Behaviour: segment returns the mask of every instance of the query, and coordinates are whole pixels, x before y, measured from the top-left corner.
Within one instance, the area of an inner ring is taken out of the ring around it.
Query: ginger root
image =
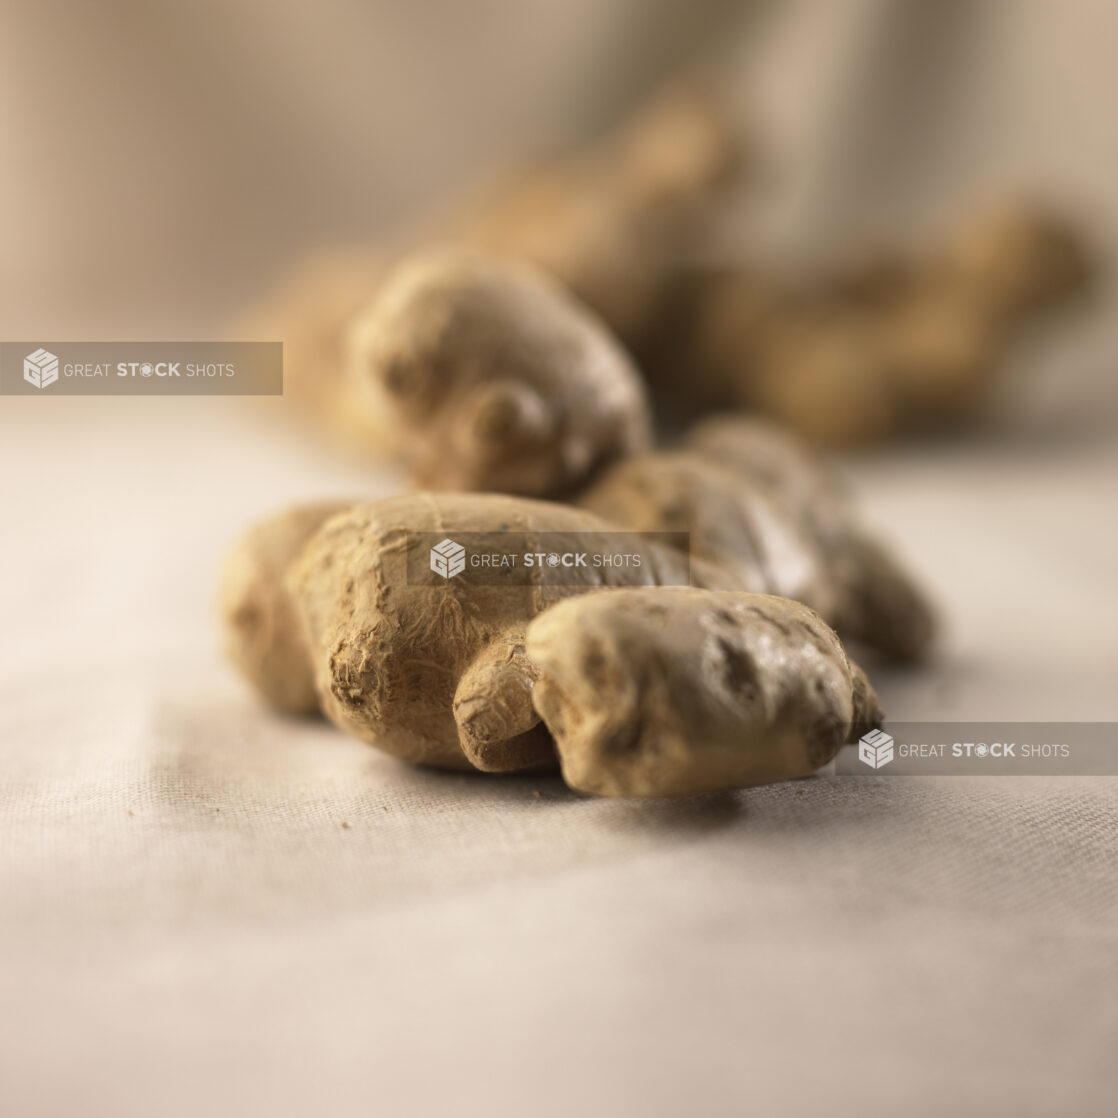
[[[812,610],[790,600],[739,592],[736,571],[696,561],[651,541],[629,542],[642,559],[640,565],[580,567],[557,579],[548,565],[536,566],[528,578],[487,582],[468,568],[439,586],[408,575],[427,560],[428,533],[520,532],[572,553],[593,551],[617,529],[579,508],[498,496],[423,493],[346,507],[303,506],[253,529],[226,565],[223,598],[227,640],[235,662],[264,697],[282,710],[306,711],[317,705],[337,727],[403,760],[448,768],[511,771],[553,765],[557,755],[571,787],[606,795],[663,796],[742,786],[807,774],[828,760],[856,727],[878,722],[877,703],[860,670],[850,664],[837,638]]]
[[[408,259],[389,275],[372,304],[352,327],[351,356],[354,377],[364,382],[386,427],[394,431],[398,448],[421,487],[501,492],[533,496],[562,496],[580,487],[603,465],[642,449],[650,441],[650,420],[642,381],[630,361],[598,319],[549,279],[527,267],[471,253],[445,249]]]
[[[911,663],[927,657],[934,639],[934,614],[917,587],[887,551],[859,524],[844,489],[797,442],[766,421],[726,416],[701,423],[689,432],[678,449],[637,455],[616,464],[578,498],[579,505],[616,524],[640,532],[689,532],[691,556],[734,572],[744,590],[793,598],[815,609],[846,638],[854,638],[888,659]]]
[[[840,747],[881,722],[880,706],[862,671],[848,659],[836,635],[807,606],[778,597],[677,588],[619,590],[566,600],[541,614],[527,628],[526,654],[539,673],[532,700],[554,737],[564,778],[572,788],[597,795],[653,797],[683,795],[750,786],[809,775],[832,759]]]
[[[439,586],[408,581],[409,548],[429,548],[430,541],[408,533],[459,534],[493,532],[493,550],[500,550],[500,533],[547,534],[544,551],[593,552],[607,536],[617,541],[619,530],[585,511],[561,505],[492,495],[418,493],[359,505],[298,508],[255,527],[226,564],[222,596],[228,645],[235,663],[264,698],[284,711],[319,709],[340,728],[405,760],[449,767],[500,771],[549,762],[554,752],[529,699],[535,673],[523,655],[523,633],[530,618],[562,598],[609,586],[681,583],[737,588],[735,575],[688,559],[674,549],[623,535],[625,550],[641,554],[640,566],[584,567],[557,575],[545,566],[511,580],[489,585],[469,569]]]
[[[681,260],[693,256],[694,242],[720,191],[741,165],[741,139],[714,84],[696,78],[679,80],[662,89],[605,137],[512,173],[500,187],[470,201],[454,200],[451,216],[426,220],[375,252],[353,249],[311,254],[236,326],[239,337],[280,338],[284,343],[284,391],[297,415],[347,451],[366,457],[391,445],[392,432],[359,384],[349,374],[347,341],[352,322],[359,318],[392,266],[439,243],[470,252],[502,256],[546,273],[599,316],[628,347],[646,339],[671,296]],[[510,490],[544,496],[544,490]]]
[[[351,324],[363,313],[387,272],[413,252],[426,252],[435,243],[510,259],[547,273],[593,311],[629,346],[647,337],[670,295],[681,260],[693,255],[695,239],[720,190],[741,164],[741,141],[716,90],[698,79],[673,82],[602,139],[512,173],[499,188],[467,203],[457,202],[449,219],[427,221],[374,252],[354,249],[310,254],[237,326],[240,336],[281,338],[285,344],[285,392],[298,416],[347,451],[365,457],[391,446],[393,432],[348,371],[347,340]],[[549,496],[543,489],[510,490]]]
[[[942,244],[930,254],[930,271],[938,270],[958,285],[970,288],[976,300],[984,303],[992,315],[1011,320],[1059,303],[1082,292],[1090,282],[1095,266],[1082,235],[1064,217],[1043,207],[1022,203],[1004,202],[995,208],[987,209],[950,232]]]
[[[519,174],[472,211],[464,214],[448,235],[491,252],[528,262],[550,274],[604,318],[614,332],[630,347],[646,336],[665,304],[681,261],[693,253],[696,232],[723,187],[743,165],[743,141],[715,87],[686,79],[665,87],[604,139]]]
[[[688,558],[673,548],[625,534],[623,546],[640,564],[524,568],[513,578],[486,578],[472,565],[434,586],[425,576],[430,540],[492,531],[496,550],[507,533],[524,533],[534,550],[595,554],[620,537],[617,528],[580,508],[499,496],[421,493],[341,508],[329,504],[296,508],[253,529],[225,566],[223,613],[232,659],[265,699],[282,710],[306,712],[317,707],[339,728],[403,760],[449,768],[501,772],[555,765],[556,752],[571,786],[604,795],[673,795],[803,776],[827,761],[857,726],[878,720],[876,701],[860,670],[849,663],[837,638],[811,609],[790,600],[743,592],[740,569]],[[585,609],[562,609],[575,600],[587,602]]]
[[[1069,301],[1086,287],[1092,270],[1083,243],[1070,225],[1038,208],[1010,206],[967,222],[920,254],[879,251],[805,283],[788,282],[743,267],[714,269],[679,278],[673,314],[664,317],[659,335],[644,350],[660,353],[654,372],[661,389],[693,407],[725,406],[742,408],[777,419],[814,443],[848,446],[882,440],[900,432],[957,424],[977,414],[988,397],[1014,337],[1036,314]]]

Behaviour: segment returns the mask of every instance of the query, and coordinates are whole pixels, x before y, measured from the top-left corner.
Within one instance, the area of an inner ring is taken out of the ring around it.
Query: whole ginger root
[[[691,556],[733,571],[746,590],[796,599],[819,612],[845,638],[854,638],[888,660],[913,663],[927,658],[934,640],[935,616],[920,590],[888,551],[860,525],[845,491],[799,444],[769,422],[749,418],[725,417],[702,422],[686,434],[679,448],[636,455],[616,464],[578,497],[578,504],[618,525],[640,532],[688,532]]]
[[[228,562],[223,595],[228,642],[236,663],[261,694],[279,709],[305,711],[313,700],[337,727],[403,760],[449,768],[502,772],[554,765],[557,753],[572,787],[605,795],[679,795],[805,775],[827,761],[859,724],[876,724],[880,712],[861,671],[849,663],[837,638],[811,609],[785,599],[743,593],[735,570],[697,561],[651,541],[625,543],[640,553],[641,565],[575,567],[558,576],[545,564],[520,581],[472,577],[468,569],[438,585],[408,577],[427,557],[428,533],[462,536],[476,531],[546,533],[546,548],[593,552],[618,531],[585,510],[501,496],[421,493],[336,510],[326,505],[299,507],[254,529]],[[585,611],[563,612],[559,607],[577,599],[591,603]]]
[[[650,442],[650,419],[642,379],[603,324],[550,279],[529,267],[453,248],[409,257],[386,278],[377,296],[351,328],[350,358],[354,380],[362,382],[419,486],[559,497],[578,489],[602,466],[642,449]]]
[[[751,786],[809,775],[832,759],[842,745],[881,723],[880,706],[862,671],[848,659],[836,635],[807,606],[778,597],[681,588],[619,590],[569,599],[540,614],[527,628],[527,656],[540,672],[532,699],[555,739],[564,779],[573,788],[596,795],[653,797],[691,794]]]

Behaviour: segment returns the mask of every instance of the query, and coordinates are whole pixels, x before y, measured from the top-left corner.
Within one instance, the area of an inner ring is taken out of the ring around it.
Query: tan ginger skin
[[[550,762],[555,753],[529,701],[535,673],[523,654],[523,631],[532,617],[563,598],[608,586],[687,583],[689,575],[700,585],[737,588],[735,576],[649,542],[640,545],[641,567],[590,567],[565,572],[559,581],[546,569],[535,568],[532,584],[480,585],[467,570],[443,586],[409,584],[406,572],[408,533],[535,532],[561,533],[548,539],[548,550],[591,551],[601,547],[602,533],[618,530],[582,509],[496,495],[418,493],[354,506],[323,520],[283,569],[275,561],[253,567],[262,585],[249,595],[243,587],[241,554],[262,538],[295,538],[287,523],[294,519],[300,533],[319,510],[305,507],[276,517],[251,532],[227,565],[223,601],[265,603],[283,620],[284,641],[268,645],[257,637],[257,621],[247,627],[244,609],[225,608],[227,640],[238,666],[264,697],[282,709],[307,709],[310,692],[328,719],[351,734],[407,761],[450,767],[501,771]],[[286,621],[293,611],[302,621],[296,637]],[[288,685],[294,688],[300,702],[284,695]],[[626,538],[627,551],[638,546]]]
[[[350,349],[352,375],[366,386],[370,399],[420,487],[560,497],[576,490],[605,465],[643,449],[650,442],[650,419],[642,381],[629,359],[594,313],[580,306],[552,280],[525,266],[457,250],[441,250],[409,258],[387,277],[374,301],[352,327]]]
[[[555,740],[564,778],[572,788],[597,795],[650,797],[684,795],[743,787],[806,776],[831,760],[843,744],[881,722],[881,710],[862,670],[849,661],[837,637],[814,612],[799,603],[777,597],[672,587],[656,589],[626,589],[565,600],[542,614],[527,627],[527,655],[539,672],[532,699]]]
[[[735,573],[743,589],[797,599],[818,611],[845,638],[854,638],[889,660],[913,662],[927,658],[936,631],[933,612],[916,585],[889,552],[862,527],[843,488],[797,442],[766,421],[727,416],[700,423],[687,434],[678,449],[641,454],[616,464],[578,498],[578,504],[622,527],[639,532],[689,532],[690,555]]]

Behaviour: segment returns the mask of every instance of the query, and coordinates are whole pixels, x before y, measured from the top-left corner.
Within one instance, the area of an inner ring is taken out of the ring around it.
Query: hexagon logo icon
[[[24,359],[23,370],[24,379],[36,387],[42,389],[57,381],[59,361],[57,357],[43,348],[39,348]]]
[[[466,565],[465,556],[465,548],[448,537],[430,549],[430,569],[445,579],[450,579],[463,571]]]
[[[891,762],[894,758],[894,741],[893,737],[879,729],[870,731],[862,736],[859,741],[858,754],[860,760],[871,768],[878,769]]]

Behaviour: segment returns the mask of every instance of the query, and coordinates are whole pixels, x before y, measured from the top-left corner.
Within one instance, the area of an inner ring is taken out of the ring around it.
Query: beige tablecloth
[[[296,495],[374,492],[365,473],[338,469],[225,401],[9,400],[0,432],[0,476],[5,477],[0,724],[0,1113],[7,1115],[272,1114],[660,1115],[845,1111],[873,1114],[1113,1114],[1118,1030],[1118,778],[826,778],[673,804],[579,799],[553,778],[486,779],[411,770],[318,724],[285,720],[264,712],[219,660],[212,611],[214,565],[243,520]],[[1055,446],[1039,457],[1005,446],[881,462],[856,470],[872,518],[888,525],[943,601],[951,621],[943,661],[929,676],[882,678],[883,699],[896,718],[1114,718],[1114,448]]]

